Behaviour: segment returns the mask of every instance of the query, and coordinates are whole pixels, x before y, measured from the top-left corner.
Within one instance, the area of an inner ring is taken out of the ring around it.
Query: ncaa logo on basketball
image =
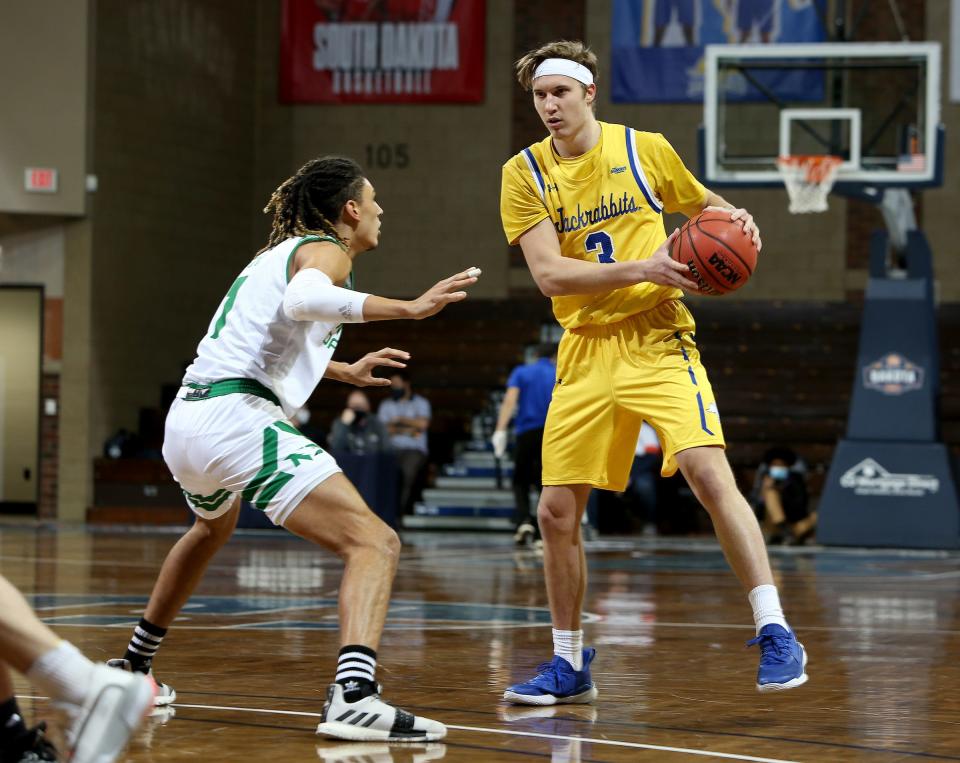
[[[895,396],[922,389],[924,381],[924,369],[898,353],[889,353],[876,361],[867,365],[863,369],[863,384],[865,388],[875,390],[889,396]]]

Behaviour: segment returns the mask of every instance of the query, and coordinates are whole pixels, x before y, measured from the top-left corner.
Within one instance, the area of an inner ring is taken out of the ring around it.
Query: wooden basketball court
[[[759,695],[753,687],[758,654],[743,645],[753,634],[748,604],[713,541],[610,539],[587,544],[591,575],[586,606],[586,642],[599,650],[593,674],[601,693],[596,705],[531,708],[503,704],[502,688],[551,656],[549,618],[538,558],[532,551],[515,552],[505,536],[426,534],[407,537],[377,673],[390,700],[449,725],[445,743],[409,746],[326,742],[314,734],[338,646],[335,598],[340,576],[339,560],[281,532],[238,534],[218,556],[196,596],[165,641],[156,663],[157,675],[179,692],[174,711],[152,718],[127,750],[127,761],[338,761],[364,763],[448,761],[863,761],[960,760],[959,613],[960,554],[787,549],[775,552],[772,561],[787,613],[810,653],[809,684],[781,695]],[[178,537],[168,532],[53,530],[0,524],[0,570],[33,599],[46,622],[96,660],[121,656],[165,552]],[[18,678],[21,705],[31,717],[56,717],[49,705]]]

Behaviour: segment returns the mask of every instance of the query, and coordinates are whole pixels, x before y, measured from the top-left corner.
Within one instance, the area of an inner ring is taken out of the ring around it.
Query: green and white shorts
[[[235,505],[234,497],[238,495],[266,514],[274,524],[281,526],[299,504],[317,485],[341,470],[332,456],[302,434],[287,421],[280,406],[256,392],[204,396],[204,388],[191,385],[182,387],[166,419],[163,456],[193,512],[203,519],[212,519],[223,515]]]

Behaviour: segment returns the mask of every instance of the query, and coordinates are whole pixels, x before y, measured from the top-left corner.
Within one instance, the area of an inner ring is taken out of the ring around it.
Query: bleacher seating
[[[712,380],[729,445],[728,454],[743,488],[750,488],[754,468],[770,445],[789,444],[811,467],[813,493],[817,493],[837,441],[844,432],[854,378],[861,307],[855,304],[818,302],[762,302],[697,299],[690,304],[698,324],[697,343]],[[346,327],[337,359],[354,360],[367,352],[390,346],[412,352],[410,368],[416,390],[431,401],[434,411],[431,454],[437,465],[452,461],[453,442],[468,438],[470,417],[485,406],[490,390],[503,385],[525,344],[538,341],[541,324],[552,320],[547,299],[536,298],[509,300],[472,300],[451,307],[435,318],[421,322],[382,322]],[[956,449],[960,436],[960,305],[940,306],[942,414],[942,435]],[[310,400],[315,423],[326,428],[343,407],[348,389],[343,385],[323,382]],[[103,482],[131,480],[119,462],[109,468],[97,467],[97,496],[105,496]],[[375,406],[385,392],[369,390]]]

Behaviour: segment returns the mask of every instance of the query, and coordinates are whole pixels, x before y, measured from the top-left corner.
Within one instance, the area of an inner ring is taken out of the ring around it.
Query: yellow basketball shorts
[[[556,382],[543,436],[543,485],[588,484],[602,489],[624,491],[628,479],[643,419],[656,429],[663,452],[662,476],[672,476],[678,469],[676,453],[696,446],[725,446],[715,399],[695,343],[693,317],[682,302],[670,299],[657,307],[614,324],[582,327],[566,331],[559,347]]]

